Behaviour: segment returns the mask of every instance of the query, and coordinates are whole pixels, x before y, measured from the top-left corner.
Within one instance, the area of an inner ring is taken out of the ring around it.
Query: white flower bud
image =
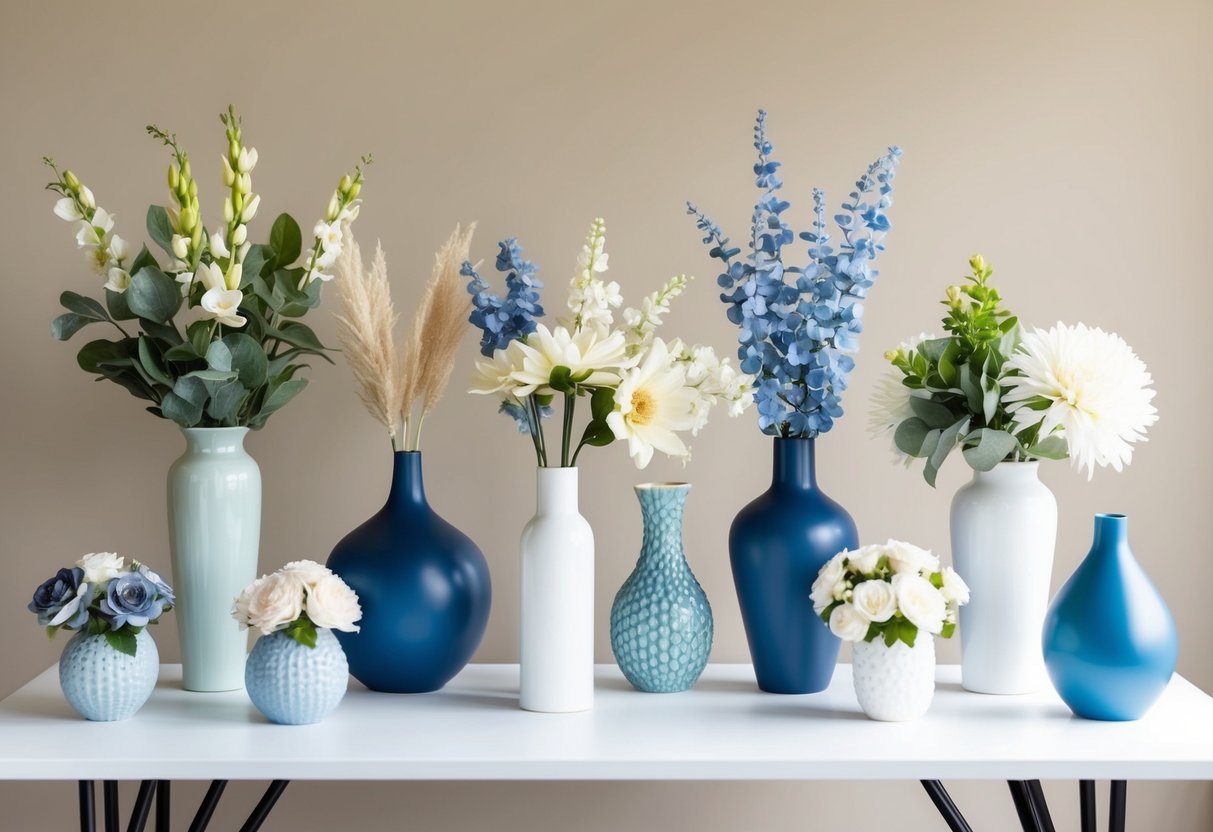
[[[242,264],[237,262],[231,264],[226,275],[226,284],[229,289],[233,290],[239,288],[242,278]]]
[[[232,200],[230,196],[225,198],[224,207],[224,214],[225,222],[230,224],[234,218],[234,210]]]
[[[189,251],[189,238],[179,234],[175,234],[172,238],[171,245],[171,250],[176,257],[183,260],[187,258]]]
[[[249,193],[251,190],[251,176],[247,173],[239,174],[238,187],[242,193]]]
[[[254,169],[258,160],[258,154],[256,148],[248,148],[248,170],[250,171]]]
[[[225,157],[221,157],[222,165],[222,174],[224,185],[228,187],[232,186],[235,180],[235,174],[228,158],[224,156]]]
[[[66,221],[79,221],[83,218],[73,199],[68,197],[64,197],[56,201],[54,209],[55,215]]]
[[[231,256],[223,237],[222,228],[210,236],[208,242],[208,248],[213,258],[225,258]]]
[[[243,224],[238,225],[233,233],[233,245],[240,246],[244,244],[247,238],[247,226]]]
[[[94,196],[90,189],[87,186],[81,185],[79,189],[79,194],[80,202],[87,208],[92,209],[96,207]]]
[[[236,169],[241,174],[246,173],[251,169],[249,152],[247,148],[241,148],[238,155]]]
[[[109,247],[110,257],[115,261],[120,263],[128,257],[130,252],[130,247],[127,241],[122,238],[118,235],[114,234],[111,239]]]
[[[253,195],[251,199],[247,201],[242,210],[241,215],[241,222],[246,223],[250,222],[255,216],[260,202],[260,195]]]
[[[329,201],[325,218],[327,222],[331,222],[337,219],[341,208],[340,200],[338,194],[334,193]]]

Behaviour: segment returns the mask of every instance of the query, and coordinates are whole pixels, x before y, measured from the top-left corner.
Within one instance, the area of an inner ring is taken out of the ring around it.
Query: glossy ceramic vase
[[[1178,634],[1170,611],[1131,551],[1127,535],[1127,517],[1119,514],[1096,514],[1092,549],[1053,600],[1043,628],[1043,650],[1050,677],[1059,695],[1078,716],[1090,719],[1123,721],[1138,719],[1151,707],[1171,679],[1178,655]]]
[[[537,468],[537,512],[522,531],[520,547],[521,564],[520,633],[520,705],[525,710],[554,713],[586,711],[593,707],[594,677],[594,540],[591,528],[578,509],[578,468]]]
[[[853,644],[852,670],[855,693],[861,708],[869,718],[880,721],[895,722],[914,720],[925,714],[929,708],[934,695],[936,655],[933,636],[920,631],[912,648],[899,640],[889,647],[880,636],[870,642],[857,642]]]
[[[271,722],[288,725],[312,724],[320,721],[337,708],[344,696],[348,685],[349,668],[345,654],[332,630],[318,627],[316,647],[309,647],[300,643],[283,632],[276,632],[258,639],[248,658],[245,671],[245,686],[251,702]]]
[[[159,671],[159,654],[153,637],[144,629],[137,634],[135,655],[127,655],[110,646],[103,634],[90,635],[83,631],[74,635],[64,649],[59,664],[59,678],[62,691],[69,705],[82,716],[91,721],[117,721],[132,717],[146,702],[155,688]]]
[[[684,505],[691,486],[685,483],[651,483],[634,487],[642,508],[644,529],[642,548],[637,565],[616,595],[610,616],[610,635],[613,654],[626,679],[640,691],[667,693],[687,690],[696,682],[707,664],[713,640],[713,618],[708,599],[687,563],[682,536]]]
[[[1057,504],[1052,492],[1038,479],[1038,462],[1002,462],[989,472],[975,471],[972,481],[958,490],[951,505],[951,541],[954,567],[971,589],[971,601],[960,609],[959,624],[962,652],[962,686],[969,691],[990,694],[1026,694],[1042,689],[1047,683],[1039,636],[1048,605],[1057,526]]]
[[[838,552],[858,546],[857,530],[851,516],[818,488],[815,469],[815,439],[773,439],[773,472],[771,488],[740,511],[730,529],[729,545],[732,570],[758,686],[767,693],[800,694],[823,691],[830,683],[841,643],[815,613],[808,594],[821,566]]]
[[[351,674],[371,690],[399,693],[421,693],[439,690],[467,664],[484,635],[491,604],[491,578],[484,555],[468,537],[436,514],[427,502],[423,486],[422,455],[418,452],[395,452],[392,483],[386,504],[380,511],[337,543],[327,563],[358,595],[363,612],[359,633],[336,633],[347,656]]]
[[[224,691],[242,688],[249,639],[231,616],[232,600],[257,577],[261,511],[261,478],[258,466],[242,445],[248,427],[225,428],[185,428],[186,452],[173,463],[168,474],[168,510],[173,581],[177,596],[176,611],[183,668],[183,686],[190,691]]]

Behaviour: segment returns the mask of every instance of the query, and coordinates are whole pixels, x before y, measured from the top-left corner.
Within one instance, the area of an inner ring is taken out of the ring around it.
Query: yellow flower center
[[[633,424],[645,425],[651,422],[655,415],[656,403],[651,394],[647,390],[639,389],[633,392],[631,401],[632,409],[630,420]]]

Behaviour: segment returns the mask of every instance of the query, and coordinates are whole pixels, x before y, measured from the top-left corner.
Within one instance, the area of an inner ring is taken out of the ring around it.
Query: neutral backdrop
[[[670,316],[666,332],[731,350],[736,335],[717,299],[713,266],[681,204],[691,197],[742,238],[753,202],[751,116],[765,106],[798,226],[807,222],[811,186],[825,187],[835,205],[858,173],[890,143],[905,146],[889,237],[842,423],[820,442],[820,483],[854,514],[865,541],[902,537],[947,553],[948,500],[970,472],[952,459],[934,491],[866,434],[867,400],[889,346],[937,325],[942,289],[963,276],[970,253],[984,252],[1008,301],[1027,323],[1084,322],[1121,332],[1154,371],[1161,419],[1125,473],[1098,471],[1092,482],[1058,462],[1043,472],[1061,507],[1054,585],[1059,585],[1087,551],[1095,511],[1127,511],[1137,554],[1172,606],[1183,635],[1179,671],[1212,689],[1209,435],[1210,280],[1206,272],[1213,137],[1213,7],[1208,2],[1022,3],[741,2],[278,3],[5,4],[0,24],[3,287],[0,523],[6,576],[0,591],[0,696],[54,662],[63,644],[45,640],[24,606],[37,581],[88,551],[114,550],[167,568],[163,476],[183,444],[173,424],[155,420],[119,387],[93,383],[47,330],[61,289],[99,292],[65,224],[53,216],[39,156],[50,153],[82,175],[128,239],[141,240],[145,206],[165,201],[166,153],[142,131],[150,121],[177,132],[196,161],[207,227],[220,222],[220,112],[230,100],[244,112],[246,139],[261,152],[254,187],[264,195],[254,237],[282,210],[313,223],[341,173],[363,152],[374,151],[358,236],[385,244],[397,301],[409,315],[437,247],[457,222],[480,221],[474,255],[492,260],[496,239],[516,234],[543,269],[550,307],[559,307],[589,220],[607,218],[611,273],[633,301],[678,271],[700,275]],[[266,829],[621,829],[940,829],[918,785],[666,784],[331,785],[295,784]],[[631,485],[651,479],[691,480],[685,547],[716,611],[715,661],[748,660],[727,561],[726,533],[731,516],[766,486],[770,446],[750,415],[714,421],[697,440],[690,465],[659,461],[638,473],[620,446],[583,455],[582,509],[598,533],[597,658],[610,661],[606,622],[611,599],[636,559],[641,523]],[[264,476],[263,571],[295,558],[325,559],[332,545],[381,505],[391,462],[385,437],[359,407],[347,367],[314,366],[307,391],[247,442]],[[450,392],[425,430],[426,475],[433,506],[484,547],[498,593],[479,661],[516,660],[516,536],[533,508],[531,448],[487,400],[463,394],[476,345],[467,338]],[[1134,828],[1207,831],[1213,824],[1213,788],[1195,783],[1132,786],[1129,817]],[[65,785],[0,785],[4,829],[70,828],[74,809]],[[954,792],[979,829],[1014,829],[1005,785],[956,783]],[[232,828],[256,797],[249,785],[231,789],[216,828]],[[1068,784],[1046,784],[1061,823],[1076,824],[1076,795]],[[332,340],[334,297],[307,320]],[[156,635],[166,660],[178,657],[171,615]],[[202,787],[178,791],[180,818]]]

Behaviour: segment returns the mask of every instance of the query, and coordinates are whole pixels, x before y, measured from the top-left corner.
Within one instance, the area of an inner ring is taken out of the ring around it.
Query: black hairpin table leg
[[[1080,785],[1080,802],[1081,832],[1097,832],[1096,792],[1094,780],[1081,780]]]
[[[921,782],[935,806],[947,824],[951,832],[972,832],[972,828],[951,798],[943,784],[937,780],[923,780]]]
[[[1040,780],[1030,780],[1025,783],[1031,801],[1037,825],[1044,832],[1056,832]]]
[[[286,780],[273,780],[264,795],[240,830],[240,832],[257,832],[264,822],[290,781]]]
[[[105,832],[119,832],[119,793],[117,780],[104,780],[103,784],[104,828]]]
[[[156,785],[156,780],[142,780],[140,785],[131,814],[127,832],[144,832],[147,820],[149,816]]]
[[[95,805],[94,782],[90,780],[82,780],[78,783],[80,823],[81,832],[95,832]]]
[[[189,832],[205,832],[228,782],[224,780],[214,780],[211,784],[189,828]]]
[[[1126,822],[1127,782],[1122,780],[1112,780],[1111,785],[1111,792],[1109,814],[1109,832],[1125,832]]]
[[[157,780],[156,785],[156,832],[170,832],[171,818],[171,782],[166,780]]]
[[[1022,828],[1026,832],[1044,832],[1038,821],[1029,789],[1027,785],[1027,781],[1011,780],[1008,784],[1016,811]]]

